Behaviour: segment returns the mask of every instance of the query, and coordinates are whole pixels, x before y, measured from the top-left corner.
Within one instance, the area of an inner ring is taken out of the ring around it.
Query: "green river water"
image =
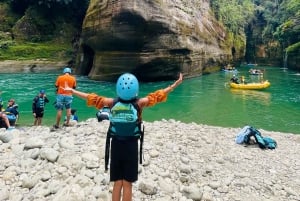
[[[231,73],[219,72],[190,79],[184,80],[182,84],[168,96],[168,101],[164,103],[145,109],[143,113],[144,120],[149,122],[164,119],[173,119],[188,123],[192,122],[203,124],[226,127],[242,127],[246,125],[251,125],[259,129],[289,133],[300,134],[300,74],[290,70],[277,67],[256,67],[265,70],[264,79],[268,79],[271,83],[271,87],[267,89],[259,91],[253,90],[234,90],[229,88],[227,83],[232,75]],[[26,126],[34,124],[31,109],[32,100],[40,89],[45,89],[50,102],[46,106],[45,115],[43,119],[43,125],[54,125],[56,112],[52,104],[55,100],[55,89],[54,84],[56,79],[60,72],[34,73],[23,72],[25,73],[7,74],[0,74],[0,86],[1,96],[4,100],[6,105],[8,98],[14,98],[19,106],[20,118],[18,122],[18,126]],[[76,76],[77,80],[78,90],[86,92],[94,92],[106,96],[113,97],[116,95],[115,90],[115,83],[95,81],[91,80],[84,76]],[[76,108],[80,120],[85,120],[89,118],[95,118],[96,108],[91,107],[87,107],[85,101],[77,97],[74,97],[73,108]],[[140,96],[143,96],[152,91],[168,86],[171,82],[140,83]],[[248,71],[250,67],[240,67],[238,70],[238,76],[244,75],[248,81],[257,80],[258,76],[249,76]]]

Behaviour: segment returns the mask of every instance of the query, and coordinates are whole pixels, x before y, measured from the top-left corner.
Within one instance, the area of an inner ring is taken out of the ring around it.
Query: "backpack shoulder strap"
[[[263,139],[263,136],[261,134],[256,128],[252,127],[251,128],[251,135],[254,136],[256,142],[260,148],[265,149],[266,147],[266,145]]]
[[[112,107],[118,102],[120,101],[120,98],[118,97],[113,99],[113,103]]]
[[[110,134],[110,129],[108,129],[106,138],[105,153],[105,171],[109,170],[108,169],[109,156],[110,148],[111,135]]]
[[[138,102],[139,98],[136,98],[132,103],[135,108],[136,108],[138,115],[138,120],[140,124],[142,121],[142,111],[139,106],[137,102]]]
[[[256,142],[261,149],[265,149],[266,147],[266,146],[265,142],[263,138],[260,134],[256,133],[254,136],[254,137],[256,141]]]

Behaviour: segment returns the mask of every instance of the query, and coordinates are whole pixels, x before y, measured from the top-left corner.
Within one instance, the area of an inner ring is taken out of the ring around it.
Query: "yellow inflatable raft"
[[[264,89],[269,87],[270,86],[270,82],[267,80],[261,83],[245,83],[247,84],[239,83],[239,84],[231,82],[230,85],[231,88],[240,89]]]

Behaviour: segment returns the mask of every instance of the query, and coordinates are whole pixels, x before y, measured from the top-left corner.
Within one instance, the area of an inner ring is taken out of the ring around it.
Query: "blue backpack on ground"
[[[261,149],[275,149],[277,146],[277,142],[273,139],[269,137],[263,137],[259,131],[255,128],[251,126],[246,126],[242,128],[242,129],[238,134],[236,137],[236,140],[235,140],[237,144],[241,144],[245,143],[246,144],[250,144],[250,140],[252,136],[254,137],[255,141]]]
[[[266,148],[271,149],[275,149],[277,146],[277,142],[273,139],[269,137],[263,137],[263,139],[265,143]]]
[[[240,131],[236,137],[235,142],[238,144],[243,144],[244,142],[244,140],[245,136],[250,134],[251,130],[250,131],[250,126],[246,126],[244,127],[243,127],[241,131]]]

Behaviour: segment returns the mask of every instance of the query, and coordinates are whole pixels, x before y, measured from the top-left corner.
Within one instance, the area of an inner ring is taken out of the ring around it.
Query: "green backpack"
[[[108,171],[108,166],[110,147],[110,139],[113,137],[118,138],[123,140],[137,138],[135,139],[140,139],[140,164],[142,164],[142,155],[144,135],[144,126],[142,126],[141,111],[137,103],[138,99],[136,99],[129,101],[124,101],[119,98],[116,98],[111,109],[109,117],[110,124],[108,129],[106,141],[105,154],[105,170]]]
[[[139,115],[139,108],[137,104],[137,100],[129,101],[124,102],[119,99],[115,99],[114,103],[109,116],[110,123],[110,127],[109,129],[110,135],[114,136],[127,137],[133,137],[131,136],[139,137],[141,133],[140,131],[139,122],[140,124]]]

